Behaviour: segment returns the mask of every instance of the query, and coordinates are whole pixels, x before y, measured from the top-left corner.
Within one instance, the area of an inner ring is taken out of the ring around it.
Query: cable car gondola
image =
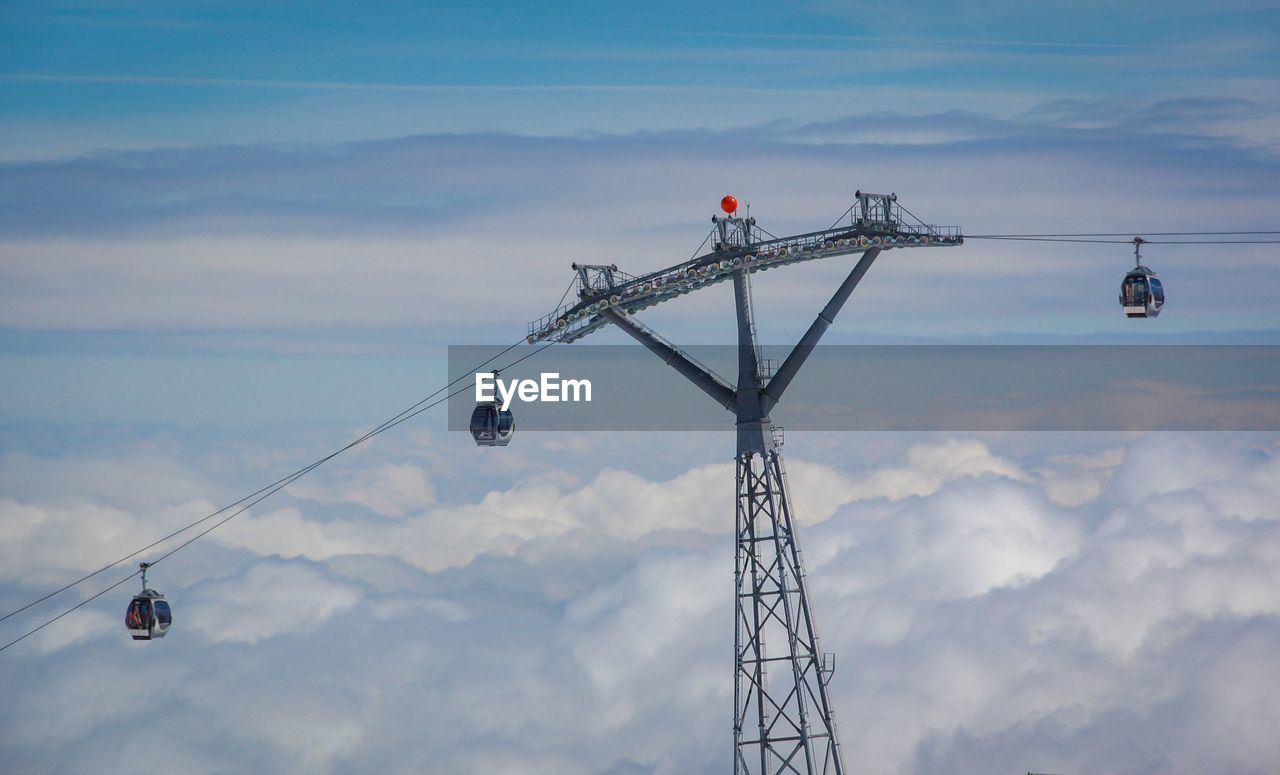
[[[148,640],[164,637],[172,622],[171,610],[163,595],[147,587],[146,572],[151,563],[139,563],[142,570],[142,592],[134,596],[126,612],[125,623],[130,634],[134,640]]]
[[[471,417],[469,428],[474,440],[478,446],[506,446],[510,441],[514,433],[514,418],[511,411],[500,409],[496,401],[486,401],[477,404]]]
[[[1130,318],[1152,318],[1157,317],[1165,301],[1163,286],[1155,272],[1141,264],[1140,245],[1145,241],[1140,238],[1134,237],[1136,267],[1128,272],[1122,282],[1119,300],[1125,315]]]

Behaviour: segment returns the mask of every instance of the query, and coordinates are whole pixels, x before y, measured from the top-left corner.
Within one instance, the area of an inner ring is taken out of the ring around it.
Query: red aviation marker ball
[[[732,195],[727,195],[722,198],[720,205],[723,211],[728,214],[734,213],[738,207],[738,200]]]

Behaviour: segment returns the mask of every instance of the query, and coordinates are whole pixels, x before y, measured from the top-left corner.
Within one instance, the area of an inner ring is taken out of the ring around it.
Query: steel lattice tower
[[[856,193],[857,202],[840,218],[848,223],[827,230],[782,238],[762,239],[752,218],[714,217],[714,251],[675,266],[637,277],[621,272],[616,265],[573,265],[578,275],[578,300],[530,324],[529,341],[573,341],[613,322],[734,415],[737,434],[736,491],[734,775],[843,774],[838,735],[827,687],[834,670],[834,656],[821,652],[780,449],[780,429],[773,427],[769,414],[876,258],[888,248],[959,245],[964,241],[957,229],[924,225],[896,204],[896,196]],[[759,355],[749,275],[768,268],[849,253],[863,254],[798,343],[772,374]],[[634,312],[718,282],[732,279],[737,323],[737,384],[729,383],[634,319]]]
[[[767,388],[756,338],[748,274],[742,273],[733,278],[738,324],[738,353],[736,489],[734,773],[843,773],[833,712],[825,688],[831,672],[819,648],[780,450],[780,439],[766,413],[776,401]],[[771,380],[779,395],[855,285],[881,251],[869,251],[834,298],[775,376],[783,381]]]

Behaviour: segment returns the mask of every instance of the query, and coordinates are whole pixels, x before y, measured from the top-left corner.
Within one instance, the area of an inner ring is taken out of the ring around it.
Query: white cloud
[[[1096,498],[1101,494],[1103,486],[1109,479],[1114,469],[1124,461],[1124,448],[1113,448],[1091,455],[1054,455],[1045,466],[1037,468],[1035,472],[1050,499],[1060,505],[1072,507],[1079,506]]]
[[[352,503],[360,505],[379,515],[389,517],[401,517],[410,511],[426,507],[435,500],[434,490],[423,467],[410,463],[378,465],[357,473],[350,482],[326,487],[314,478],[304,479],[289,486],[289,492],[298,498],[326,503]]]
[[[253,565],[241,576],[194,586],[180,616],[175,614],[175,626],[180,623],[214,642],[232,642],[250,644],[285,634],[314,629],[334,615],[348,616],[354,626],[367,626],[368,616],[352,611],[364,598],[353,585],[333,581],[310,565],[268,563]]]
[[[102,611],[91,611],[78,612],[38,632],[30,637],[33,646],[40,649],[44,654],[49,654],[89,639],[107,637],[118,635],[123,618],[124,609],[122,605],[120,615],[116,617]]]
[[[615,540],[635,540],[665,531],[690,530],[712,535],[731,529],[733,519],[732,464],[703,465],[666,481],[650,481],[625,471],[606,467],[585,484],[530,478],[505,491],[491,491],[474,504],[436,506],[401,518],[396,526],[385,529],[358,517],[311,521],[296,507],[245,516],[213,536],[216,541],[264,555],[299,556],[319,561],[346,554],[374,553],[392,556],[429,571],[461,566],[486,553],[513,554],[530,543],[577,533],[606,535]],[[886,467],[855,479],[827,465],[799,461],[788,465],[798,522],[809,525],[827,519],[844,503],[879,498],[894,500],[932,494],[948,481],[991,475],[1026,481],[1027,477],[1015,465],[992,454],[982,442],[953,440],[911,446],[904,467]],[[356,475],[357,482],[328,485],[324,493],[363,491],[367,475]],[[304,497],[314,497],[318,487],[301,491]]]
[[[513,554],[528,543],[581,531],[629,541],[657,531],[686,529],[716,534],[732,525],[732,468],[723,465],[698,468],[666,482],[652,482],[620,470],[606,469],[585,486],[568,491],[550,481],[527,480],[506,491],[490,491],[476,503],[432,508],[406,517],[385,528],[360,519],[310,521],[296,508],[286,508],[259,516],[247,515],[213,536],[215,541],[261,554],[324,560],[346,554],[374,553],[398,558],[429,571],[466,565],[482,554]]]
[[[139,523],[130,513],[108,506],[87,502],[58,506],[49,506],[23,503],[0,496],[0,577],[51,583],[73,571],[94,568],[138,549]]]
[[[895,501],[906,498],[932,495],[947,481],[989,475],[1026,482],[1028,478],[1017,465],[992,454],[986,445],[976,440],[964,440],[951,438],[937,443],[914,444],[908,451],[905,465],[894,468],[888,467],[880,469],[854,484],[855,497],[850,499],[886,498]]]

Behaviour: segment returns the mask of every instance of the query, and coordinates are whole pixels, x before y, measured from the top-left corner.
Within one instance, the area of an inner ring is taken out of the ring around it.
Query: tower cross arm
[[[866,251],[798,342],[792,349],[764,389],[762,399],[763,408],[766,412],[778,403],[787,388],[863,277],[881,252],[881,248],[872,248]]]
[[[662,341],[651,332],[631,319],[628,315],[614,308],[607,308],[601,314],[662,359],[666,363],[690,381],[723,407],[732,410],[735,404],[736,395],[734,389],[714,374],[691,360],[677,349]]]

